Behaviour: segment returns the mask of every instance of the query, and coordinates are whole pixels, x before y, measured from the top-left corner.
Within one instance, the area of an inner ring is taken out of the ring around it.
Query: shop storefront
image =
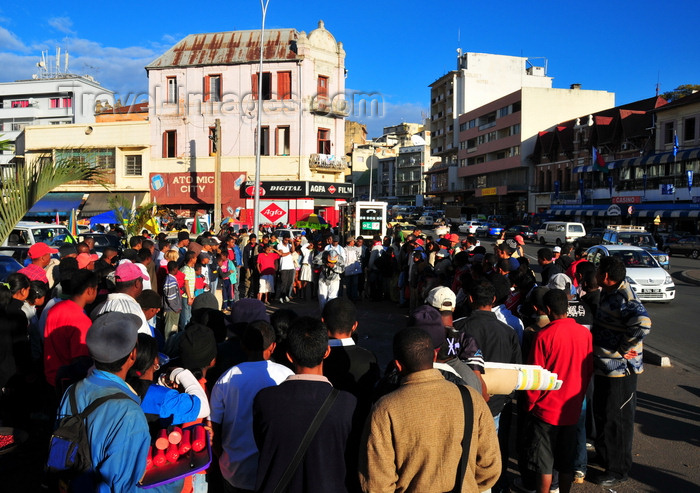
[[[338,205],[344,203],[353,198],[354,194],[354,185],[343,183],[333,183],[302,181],[266,181],[260,183],[260,215],[259,220],[260,224],[273,223],[293,224],[313,213],[317,214],[334,227],[339,220]],[[244,203],[244,207],[246,211],[246,222],[253,224],[254,214],[254,182],[246,182],[240,189],[240,196]]]

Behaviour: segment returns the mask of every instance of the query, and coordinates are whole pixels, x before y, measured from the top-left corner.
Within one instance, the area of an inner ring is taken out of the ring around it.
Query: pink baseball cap
[[[46,243],[42,242],[37,242],[30,247],[27,254],[30,259],[36,259],[41,257],[47,254],[51,254],[58,253],[58,249],[53,248],[49,247]]]
[[[119,282],[128,282],[140,278],[144,280],[150,280],[149,276],[143,273],[139,267],[134,264],[127,261],[122,263],[116,268],[115,275],[115,279]]]
[[[523,237],[520,235],[516,235],[514,238],[515,241],[520,245],[524,245],[525,243]]]
[[[82,253],[76,256],[76,261],[77,259],[79,269],[84,269],[88,267],[90,263],[95,261],[99,258],[97,254]]]

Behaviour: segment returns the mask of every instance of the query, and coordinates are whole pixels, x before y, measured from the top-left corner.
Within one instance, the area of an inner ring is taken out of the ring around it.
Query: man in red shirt
[[[60,302],[51,308],[48,314],[44,330],[44,371],[48,383],[60,390],[64,386],[57,379],[57,374],[62,367],[75,363],[78,358],[90,356],[86,342],[86,335],[92,323],[91,319],[85,314],[85,306],[94,302],[97,294],[98,279],[94,272],[86,269],[80,269],[70,278],[69,289],[70,298]]]
[[[551,484],[553,467],[559,471],[561,493],[569,493],[573,481],[574,461],[576,450],[576,428],[586,391],[593,372],[592,336],[588,329],[567,317],[568,307],[567,295],[563,290],[551,289],[542,298],[551,322],[536,334],[530,354],[529,364],[539,365],[556,374],[563,383],[559,390],[545,391],[526,391],[529,414],[524,443],[530,444],[527,454],[529,468],[537,474],[537,493],[549,493]]]
[[[48,284],[48,278],[44,269],[49,263],[51,259],[51,254],[58,253],[58,249],[52,248],[43,242],[37,242],[28,249],[28,256],[31,260],[31,264],[19,270],[19,272],[26,275],[30,280],[37,280]]]
[[[271,294],[274,295],[275,291],[275,286],[274,286],[276,271],[276,262],[279,257],[279,255],[273,251],[272,244],[268,242],[264,247],[264,251],[257,256],[257,266],[260,277],[260,282],[258,295],[258,299],[268,304],[269,304]]]

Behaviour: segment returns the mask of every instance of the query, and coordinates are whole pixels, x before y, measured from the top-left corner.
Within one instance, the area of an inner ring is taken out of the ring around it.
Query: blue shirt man
[[[91,355],[95,362],[95,368],[86,378],[75,384],[75,390],[77,410],[72,409],[67,392],[63,397],[58,413],[58,420],[68,415],[83,411],[87,406],[98,398],[109,394],[122,393],[127,395],[130,399],[112,399],[103,404],[87,417],[87,431],[91,452],[96,492],[126,492],[137,491],[138,484],[144,474],[150,438],[147,422],[138,397],[124,379],[129,368],[133,365],[137,353],[136,344],[138,330],[141,324],[139,317],[129,314],[111,312],[98,317],[88,331],[86,342]]]

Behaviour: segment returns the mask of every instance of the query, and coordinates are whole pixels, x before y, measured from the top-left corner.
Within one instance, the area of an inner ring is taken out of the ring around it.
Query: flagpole
[[[254,229],[253,234],[258,235],[259,227],[260,199],[260,184],[261,162],[261,129],[262,107],[262,86],[263,70],[264,50],[265,46],[264,39],[266,13],[268,8],[269,0],[260,0],[262,14],[260,36],[260,54],[258,78],[258,101],[256,151],[255,172],[254,195]]]

